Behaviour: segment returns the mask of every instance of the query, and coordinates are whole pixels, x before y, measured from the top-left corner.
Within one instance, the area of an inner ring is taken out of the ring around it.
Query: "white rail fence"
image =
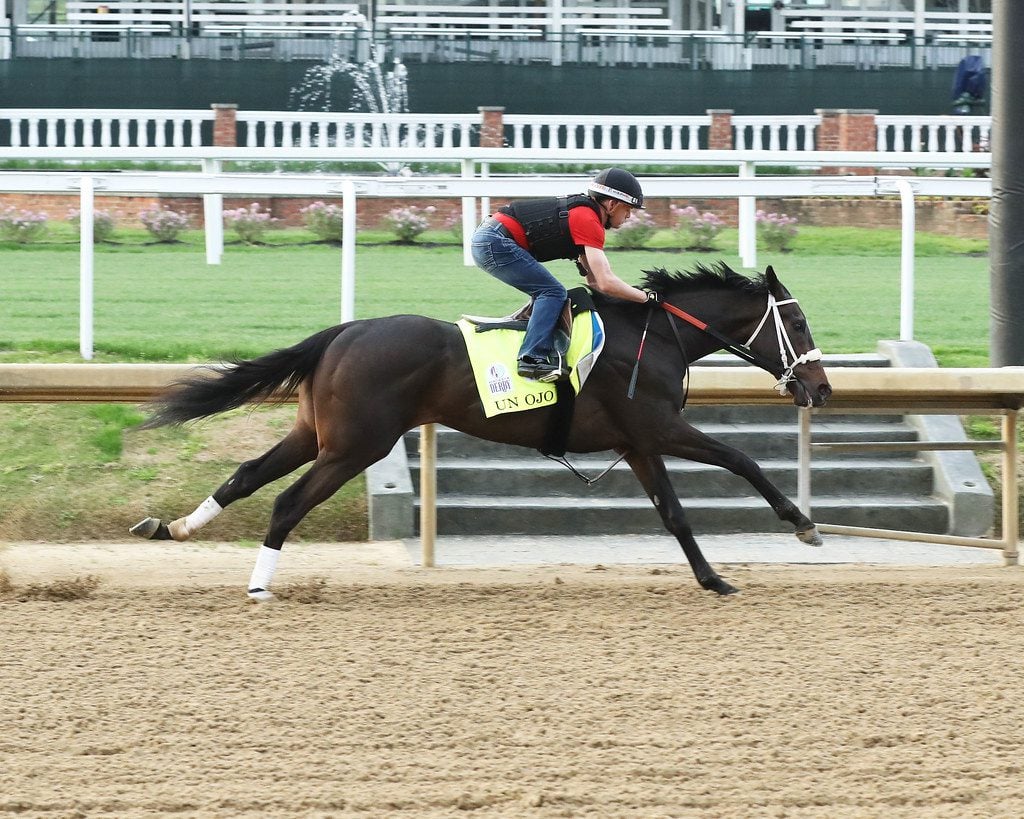
[[[239,111],[236,116],[238,144],[244,147],[274,147],[284,151],[303,148],[358,147],[466,148],[480,145],[480,116],[475,114],[384,114],[311,112]],[[51,148],[57,158],[61,149],[72,147],[147,148],[212,146],[214,113],[208,110],[89,109],[0,109],[0,160],[9,148]],[[507,147],[550,150],[623,149],[640,152],[709,150],[707,135],[712,122],[711,115],[673,116],[578,116],[568,125],[563,116],[506,114],[503,119]],[[942,153],[988,152],[992,118],[985,116],[915,116],[877,115],[877,152]],[[732,116],[733,145],[740,150],[814,151],[819,115],[780,115],[776,116]]]
[[[93,245],[92,226],[96,194],[191,194],[204,196],[208,261],[218,262],[223,249],[222,196],[227,195],[264,195],[341,197],[344,216],[341,268],[341,321],[354,318],[356,213],[358,197],[461,197],[463,210],[464,259],[471,264],[468,247],[472,231],[480,216],[488,212],[487,196],[515,198],[564,194],[567,190],[584,189],[588,176],[459,177],[383,178],[261,174],[129,173],[90,174],[22,172],[0,172],[0,190],[34,193],[78,193],[80,198],[81,244],[80,352],[85,359],[93,358],[92,290],[93,272]],[[900,195],[903,215],[903,248],[901,258],[900,338],[913,339],[914,297],[914,195],[945,196],[991,196],[990,179],[853,176],[767,177],[653,177],[643,180],[648,197],[739,198],[741,214],[751,210],[757,197]],[[741,226],[740,250],[748,252],[743,265],[756,266],[756,235],[752,213]]]

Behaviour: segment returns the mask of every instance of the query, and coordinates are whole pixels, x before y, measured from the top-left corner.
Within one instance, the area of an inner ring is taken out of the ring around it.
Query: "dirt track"
[[[386,551],[363,546],[296,549],[277,589],[291,597],[263,607],[249,604],[241,593],[254,553],[251,549],[178,547],[172,553],[117,546],[0,547],[0,564],[15,586],[0,599],[0,816],[254,816],[751,817],[987,817],[1024,815],[1024,735],[1020,714],[1024,571],[998,568],[912,569],[773,567],[726,568],[745,591],[723,601],[698,590],[684,568],[653,574],[651,567],[419,570],[395,565]],[[27,587],[88,573],[103,578],[93,598],[55,602],[36,599]]]

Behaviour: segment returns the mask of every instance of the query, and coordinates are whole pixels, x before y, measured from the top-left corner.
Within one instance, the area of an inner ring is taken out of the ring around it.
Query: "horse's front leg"
[[[721,467],[745,479],[762,495],[781,520],[789,522],[794,526],[796,535],[802,542],[815,546],[822,546],[822,539],[814,523],[768,479],[755,461],[740,450],[720,442],[680,419],[676,428],[669,435],[668,445],[663,449],[663,453],[689,460]]]
[[[703,588],[724,595],[732,594],[739,591],[719,576],[706,560],[693,536],[688,520],[671,484],[664,462],[660,456],[628,453],[626,459],[659,513],[665,526],[678,540],[699,583]]]

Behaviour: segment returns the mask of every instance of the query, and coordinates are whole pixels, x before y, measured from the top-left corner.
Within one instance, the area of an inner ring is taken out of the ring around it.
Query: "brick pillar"
[[[504,134],[504,125],[503,121],[504,107],[479,106],[478,111],[481,116],[479,147],[484,148],[504,147],[505,143]]]
[[[237,128],[236,124],[237,104],[210,104],[215,113],[213,136],[213,145],[220,147],[237,147]]]
[[[711,118],[711,123],[708,134],[708,150],[732,150],[734,146],[733,137],[733,131],[731,119],[734,112],[732,109],[708,109],[707,113]]]
[[[816,109],[816,113],[822,118],[817,135],[817,149],[823,151],[876,151],[876,110],[832,109]],[[873,175],[876,169],[863,167],[830,167],[820,169],[823,174],[853,175]]]

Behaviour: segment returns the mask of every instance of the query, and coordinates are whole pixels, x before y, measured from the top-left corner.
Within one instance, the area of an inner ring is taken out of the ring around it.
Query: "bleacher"
[[[278,2],[255,2],[249,0],[152,0],[66,0],[68,26],[102,33],[120,30],[135,30],[200,33],[226,33],[242,31],[255,34],[276,33],[331,33],[353,31],[367,22],[359,3],[326,1],[300,3]]]
[[[770,30],[746,31],[743,15],[722,14],[720,24],[713,28],[709,0],[636,0],[636,5],[600,5],[608,0],[581,0],[578,6],[559,0],[537,0],[533,5],[491,5],[491,0],[348,1],[322,0],[65,0],[63,16],[13,17],[9,35],[0,27],[0,59],[14,55],[29,57],[202,57],[218,59],[329,59],[341,48],[357,61],[371,39],[386,45],[394,56],[409,61],[463,62],[468,61],[670,65],[696,68],[751,69],[757,67],[813,68],[818,66],[851,65],[861,68],[955,66],[968,49],[985,53],[993,36],[991,13],[807,7],[794,0],[771,12]],[[13,7],[10,0],[0,0],[0,9]],[[703,24],[703,28],[686,28],[683,22]]]
[[[781,10],[780,15],[785,22],[785,31],[800,36],[829,41],[844,40],[867,42],[898,42],[910,39],[941,41],[967,40],[973,42],[990,41],[992,33],[992,15],[984,13],[964,13],[927,11],[918,16],[912,11],[875,11],[812,9],[800,8]]]

